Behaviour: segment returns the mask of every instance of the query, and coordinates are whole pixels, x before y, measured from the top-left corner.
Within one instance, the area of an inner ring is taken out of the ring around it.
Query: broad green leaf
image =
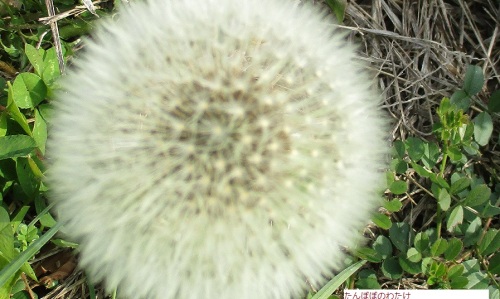
[[[466,189],[470,186],[470,179],[466,177],[462,177],[452,183],[450,189],[450,193],[453,195],[455,195]]]
[[[14,158],[18,157],[27,156],[37,146],[35,140],[29,136],[25,135],[10,135],[6,136],[0,137],[0,159]]]
[[[500,231],[496,229],[491,229],[486,232],[479,245],[479,252],[483,255],[488,255],[496,251],[500,248]]]
[[[36,72],[40,77],[43,71],[43,58],[42,56],[44,51],[43,49],[39,50],[38,50],[30,44],[26,44],[25,47],[25,52],[28,59],[33,66]]]
[[[477,271],[479,272],[472,273],[467,276],[468,282],[466,286],[464,287],[467,289],[484,289],[488,288],[489,284],[489,277],[484,273]]]
[[[492,273],[493,274],[500,275],[500,252],[496,252],[489,260],[489,262],[488,271]]]
[[[421,272],[421,263],[419,262],[412,262],[407,258],[404,256],[400,255],[398,259],[399,263],[399,264],[403,270],[411,274],[417,274]]]
[[[472,96],[475,95],[481,91],[484,84],[484,76],[482,70],[479,66],[471,65],[470,64],[467,68],[464,80],[464,83],[463,88],[465,92]]]
[[[9,83],[11,82],[7,82],[8,88],[8,97],[7,110],[9,111],[10,115],[23,129],[27,134],[31,136],[31,130],[28,125],[27,121],[24,115],[20,112],[18,107],[14,100],[14,95],[13,86]]]
[[[474,126],[474,138],[477,143],[482,146],[483,146],[487,145],[489,141],[493,131],[493,123],[490,115],[486,112],[481,112],[480,114],[476,116],[473,120]]]
[[[355,255],[360,258],[364,260],[366,260],[373,263],[378,263],[382,261],[382,257],[377,253],[377,251],[371,248],[367,247],[361,247],[356,250]]]
[[[461,160],[462,158],[462,153],[458,147],[456,146],[452,146],[448,147],[446,152],[452,161],[457,162]]]
[[[457,205],[451,212],[448,217],[446,222],[448,231],[451,232],[457,225],[462,223],[464,214],[463,208],[461,205]]]
[[[429,178],[432,173],[429,171],[425,169],[425,168],[414,162],[411,162],[411,165],[412,167],[418,175],[422,177]]]
[[[398,279],[402,276],[403,272],[403,270],[400,265],[398,259],[395,257],[391,257],[389,258],[384,260],[381,267],[383,275],[391,279]]]
[[[394,246],[402,252],[406,252],[409,248],[409,244],[413,241],[412,238],[411,229],[408,223],[402,222],[398,222],[400,223],[393,223],[393,224],[389,230],[389,237],[392,242]]]
[[[485,184],[481,184],[473,187],[466,197],[465,204],[469,206],[474,207],[482,204],[486,202],[489,198],[491,194],[491,191],[489,187]]]
[[[408,165],[405,161],[398,158],[396,158],[391,161],[391,170],[398,174],[403,174],[407,171],[408,167]]]
[[[388,210],[390,212],[397,212],[401,209],[402,205],[403,204],[399,201],[400,200],[395,198],[389,201],[385,201],[384,204],[384,208]]]
[[[408,187],[407,182],[399,180],[398,181],[394,181],[389,187],[390,192],[396,195],[404,194],[408,189]]]
[[[327,299],[333,292],[339,288],[342,283],[343,283],[364,265],[367,261],[361,261],[349,266],[338,274],[332,279],[314,295],[311,299]]]
[[[445,259],[449,261],[451,261],[455,259],[462,250],[463,246],[463,244],[461,240],[457,238],[450,238],[452,239],[448,239],[448,247],[444,253]]]
[[[461,264],[457,264],[450,266],[448,269],[448,278],[452,279],[453,278],[462,275],[464,271],[464,266]]]
[[[408,137],[406,141],[406,148],[409,156],[414,162],[418,162],[423,156],[425,154],[425,150],[424,143],[421,139],[414,137]]]
[[[448,244],[447,240],[443,239],[444,238],[439,238],[431,247],[431,253],[433,257],[437,257],[444,253],[447,249],[448,248]]]
[[[392,225],[392,223],[389,217],[383,214],[379,213],[376,213],[372,215],[372,221],[379,227],[383,229],[389,229]]]
[[[400,140],[395,140],[393,144],[394,149],[399,159],[403,159],[406,151],[404,142]]]
[[[41,76],[43,80],[48,86],[52,86],[56,79],[60,77],[61,76],[56,52],[55,47],[53,47],[45,51],[43,58],[43,64],[44,68],[43,72]]]
[[[467,277],[461,276],[456,276],[458,277],[453,277],[450,282],[450,285],[451,289],[464,289],[468,283],[469,281]]]
[[[424,151],[424,156],[422,157],[422,161],[425,167],[429,168],[427,169],[432,169],[437,163],[440,156],[440,150],[437,144],[433,143],[424,143],[425,153]]]
[[[29,198],[34,198],[38,191],[40,184],[40,180],[36,178],[36,177],[32,171],[27,158],[18,157],[16,164],[16,172],[18,176],[18,179],[22,189]]]
[[[406,258],[410,261],[415,263],[419,262],[422,258],[422,257],[421,253],[415,248],[413,247],[409,249],[408,250],[406,253]]]
[[[500,112],[500,90],[495,90],[491,95],[488,104],[488,110],[493,113],[494,112]]]
[[[43,156],[45,153],[45,146],[47,138],[47,125],[45,120],[38,110],[39,109],[35,109],[35,121],[32,133],[33,138],[36,142],[39,149]]]
[[[458,109],[460,109],[464,111],[468,110],[471,104],[471,99],[470,97],[465,91],[461,90],[456,90],[451,97],[450,102]]]
[[[372,245],[374,250],[384,259],[390,256],[392,256],[392,252],[393,250],[391,242],[388,238],[382,235],[379,235]]]
[[[32,73],[20,73],[16,78],[13,84],[14,100],[18,107],[25,109],[32,109],[45,99],[47,93],[47,89],[44,83],[41,78],[37,75]]]
[[[451,198],[446,189],[442,188],[439,190],[438,203],[438,204],[441,209],[441,210],[446,211],[449,209],[451,202]]]
[[[465,232],[464,240],[464,246],[470,246],[477,243],[481,234],[482,230],[482,223],[480,217],[476,217],[475,219],[471,221],[467,228]]]
[[[358,278],[355,283],[356,283],[356,288],[363,289],[380,289],[381,287],[378,281],[377,277],[376,272],[370,269],[362,269],[358,274]]]
[[[430,242],[429,237],[426,233],[419,232],[415,237],[414,241],[414,245],[417,250],[421,253],[426,252],[429,247]]]

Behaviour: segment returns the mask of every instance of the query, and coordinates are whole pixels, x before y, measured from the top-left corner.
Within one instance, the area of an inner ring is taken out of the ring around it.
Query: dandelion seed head
[[[86,50],[63,81],[64,91],[59,93],[48,152],[51,159],[50,181],[59,219],[64,223],[66,232],[81,243],[81,264],[95,280],[104,280],[109,290],[117,288],[123,296],[131,298],[286,298],[302,296],[309,282],[318,287],[327,275],[342,265],[342,247],[355,245],[354,235],[363,227],[377,201],[381,177],[378,173],[386,148],[383,140],[385,125],[377,107],[379,100],[367,76],[355,60],[354,51],[319,12],[307,5],[297,7],[284,0],[205,0],[146,0],[122,9],[118,19],[105,21],[86,45]]]

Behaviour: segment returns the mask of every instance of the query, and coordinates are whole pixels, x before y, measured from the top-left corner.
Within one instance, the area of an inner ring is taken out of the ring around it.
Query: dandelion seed
[[[354,50],[318,11],[307,5],[295,6],[287,0],[147,0],[136,2],[121,10],[118,19],[105,21],[86,45],[86,50],[63,81],[64,90],[58,94],[48,149],[51,164],[49,180],[59,219],[64,224],[66,233],[80,242],[81,264],[95,281],[103,280],[109,290],[117,288],[123,298],[240,298],[300,298],[307,290],[306,280],[318,288],[332,271],[342,266],[342,247],[353,246],[378,199],[377,192],[383,178],[377,171],[383,166],[385,123],[377,107],[380,99],[370,87],[370,80],[355,60]]]

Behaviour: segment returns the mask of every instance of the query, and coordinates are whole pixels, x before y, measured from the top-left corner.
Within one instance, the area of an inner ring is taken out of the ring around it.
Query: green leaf
[[[458,147],[456,146],[449,146],[446,152],[452,161],[457,162],[461,160],[462,158],[462,153]]]
[[[393,279],[400,279],[403,273],[403,270],[400,265],[398,259],[395,257],[391,257],[389,258],[384,260],[381,267],[383,275],[388,278]]]
[[[336,18],[339,23],[342,23],[344,19],[346,4],[345,0],[326,0],[327,5],[328,5],[334,14]]]
[[[464,270],[464,266],[460,264],[456,264],[451,266],[448,268],[448,278],[451,279],[455,277],[457,277],[463,274]]]
[[[481,91],[484,84],[484,76],[482,70],[479,66],[471,65],[470,64],[467,68],[464,80],[464,83],[463,88],[465,92],[472,96],[477,94]]]
[[[471,104],[471,99],[470,97],[465,91],[461,90],[456,90],[458,91],[454,92],[450,100],[451,103],[458,109],[460,109],[464,111],[468,110]]]
[[[464,289],[469,282],[468,278],[463,276],[458,276],[451,279],[450,284],[451,289]]]
[[[500,90],[495,90],[491,95],[488,104],[488,110],[493,113],[496,112],[500,112]]]
[[[0,137],[0,159],[14,158],[18,157],[27,156],[32,150],[36,148],[36,143],[34,139],[29,136],[25,135],[10,135],[6,136]]]
[[[16,172],[18,176],[18,179],[22,189],[29,198],[34,198],[38,191],[40,184],[40,180],[36,178],[30,167],[28,159],[26,158],[18,157],[16,164]]]
[[[500,248],[500,231],[496,229],[491,229],[486,232],[486,233],[480,243],[478,248],[479,252],[483,255],[488,255],[496,251]]]
[[[349,266],[338,274],[332,279],[314,295],[311,299],[327,299],[333,292],[339,288],[342,283],[343,283],[364,265],[367,261],[361,261]]]
[[[384,259],[390,256],[392,256],[392,252],[393,248],[392,249],[391,241],[386,237],[382,235],[379,235],[372,245],[374,250]]]
[[[45,99],[47,92],[46,86],[42,80],[38,75],[31,73],[20,73],[16,78],[13,84],[14,100],[18,107],[26,109],[32,109]]]
[[[356,281],[356,288],[363,289],[380,289],[381,287],[379,283],[378,282],[376,272],[370,269],[362,269],[358,274],[358,278]]]
[[[421,263],[419,262],[412,262],[407,258],[403,256],[399,256],[398,260],[400,265],[403,270],[411,274],[419,274],[421,271]]]
[[[389,237],[392,242],[396,248],[400,250],[401,252],[405,252],[409,249],[409,245],[412,241],[411,234],[411,229],[408,223],[402,222],[398,223],[393,223],[393,224],[389,230]]]
[[[450,189],[450,193],[453,195],[455,195],[465,190],[469,187],[471,182],[469,178],[465,177],[462,177],[452,183]]]
[[[30,44],[26,44],[25,47],[25,52],[27,56],[28,59],[33,66],[36,72],[40,77],[43,71],[43,59],[42,54],[44,51],[43,49],[39,50],[38,50]]]
[[[448,241],[442,238],[439,238],[431,247],[431,253],[433,257],[437,257],[442,254],[446,251],[448,247]]]
[[[416,248],[413,247],[409,249],[408,250],[406,254],[406,258],[410,261],[414,263],[421,261],[422,257],[421,253],[419,251],[418,252]]]
[[[486,112],[481,112],[480,114],[476,116],[473,120],[474,126],[474,138],[477,143],[482,146],[483,146],[487,145],[489,141],[493,131],[493,123],[490,115]]]
[[[388,210],[390,212],[397,212],[401,209],[402,205],[402,203],[398,200],[400,199],[392,199],[392,200],[384,202],[384,208]]]
[[[394,181],[389,187],[390,192],[396,195],[405,194],[403,193],[407,192],[408,188],[407,182],[399,180],[398,181]]]
[[[451,212],[448,217],[446,222],[447,224],[447,230],[450,232],[458,225],[462,223],[464,214],[463,208],[461,205],[457,205]]]
[[[39,109],[35,109],[35,121],[32,133],[32,135],[37,144],[37,145],[43,156],[45,153],[45,146],[47,138],[47,125],[45,120],[38,110]]]
[[[395,140],[393,144],[394,149],[399,159],[403,159],[405,155],[406,150],[404,142],[400,140]]]
[[[387,229],[391,228],[392,224],[392,223],[389,217],[383,214],[379,213],[376,213],[372,215],[372,221],[379,227],[383,229]]]
[[[421,253],[426,252],[429,247],[430,242],[429,237],[426,233],[419,232],[415,237],[414,244],[415,248]]]
[[[440,188],[439,191],[438,200],[438,204],[442,211],[446,211],[449,209],[451,202],[451,198],[446,189],[442,188]]]
[[[492,273],[493,274],[500,275],[500,252],[496,252],[489,260],[489,262],[488,271]]]
[[[469,225],[466,230],[464,238],[464,246],[470,246],[478,242],[480,236],[482,231],[482,223],[480,217],[475,217],[475,219],[471,221]]]
[[[491,191],[489,187],[485,184],[481,184],[473,187],[471,191],[467,194],[465,201],[465,204],[469,206],[474,207],[482,204],[486,202],[489,198],[491,194]]]
[[[449,261],[451,261],[455,259],[462,250],[463,246],[463,244],[461,240],[457,238],[450,238],[452,239],[448,239],[448,247],[444,253],[445,259]]]
[[[433,143],[424,143],[424,146],[425,150],[424,155],[422,158],[422,162],[427,169],[432,169],[437,163],[440,156],[440,150],[437,144]]]
[[[4,112],[0,112],[0,137],[5,136],[7,132],[7,123],[8,115],[6,111],[2,111]]]
[[[425,148],[424,143],[421,139],[414,137],[408,137],[406,141],[406,146],[409,157],[415,162],[417,162],[422,158],[425,153]]]
[[[10,115],[23,129],[27,134],[31,136],[31,130],[28,125],[27,121],[25,117],[20,111],[13,98],[14,97],[14,93],[12,85],[8,82],[7,81],[8,89],[8,95],[7,110],[9,111]]]
[[[32,243],[29,247],[15,258],[8,266],[3,268],[0,272],[0,286],[2,285],[12,276],[20,269],[33,279],[36,280],[36,277],[33,270],[29,271],[31,268],[27,262],[40,250],[42,246],[46,244],[57,232],[60,228],[62,224],[58,223],[50,229],[43,235],[38,239]]]
[[[364,260],[366,260],[373,263],[378,263],[382,261],[382,257],[379,255],[377,251],[371,248],[367,247],[361,247],[356,250],[355,255],[360,258]]]

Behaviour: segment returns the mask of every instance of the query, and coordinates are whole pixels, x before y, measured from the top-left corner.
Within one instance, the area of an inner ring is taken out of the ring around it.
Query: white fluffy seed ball
[[[383,118],[377,107],[380,98],[370,87],[370,80],[355,61],[354,51],[319,13],[308,6],[293,6],[290,1],[270,0],[152,0],[135,4],[121,11],[118,20],[104,22],[86,46],[85,52],[65,79],[64,88],[56,102],[56,115],[53,120],[49,150],[51,160],[50,181],[59,218],[68,233],[81,243],[81,264],[95,280],[104,280],[109,289],[116,289],[126,298],[286,298],[303,296],[307,280],[318,287],[332,271],[342,265],[342,246],[352,246],[377,201],[381,177],[379,173],[386,148],[383,139],[385,128]]]

